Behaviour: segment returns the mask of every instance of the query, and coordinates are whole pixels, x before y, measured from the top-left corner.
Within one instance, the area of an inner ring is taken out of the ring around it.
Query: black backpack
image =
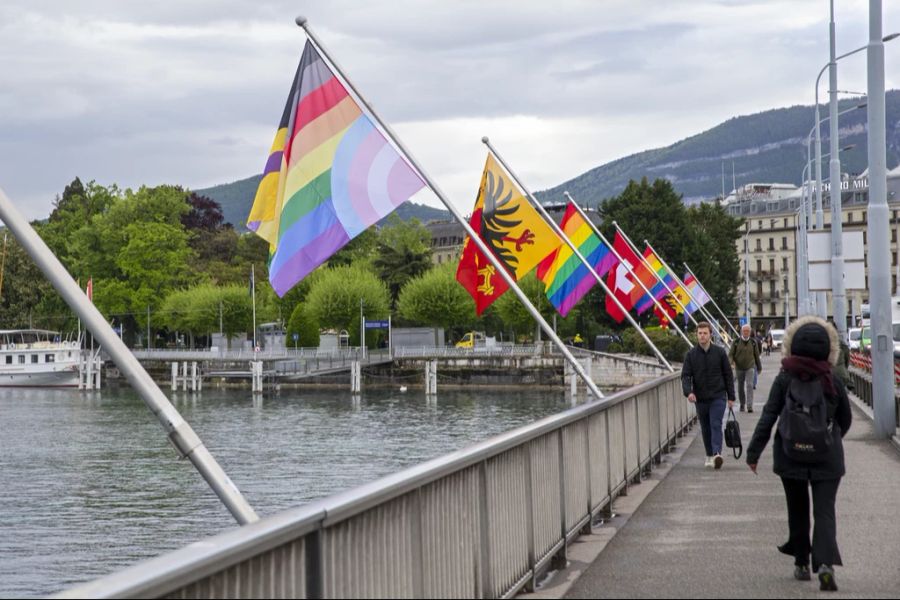
[[[778,423],[778,431],[782,439],[782,446],[787,457],[798,462],[807,463],[819,463],[828,459],[833,441],[832,435],[833,423],[828,414],[828,407],[821,381],[817,378],[807,382],[793,377],[787,391],[785,401]]]

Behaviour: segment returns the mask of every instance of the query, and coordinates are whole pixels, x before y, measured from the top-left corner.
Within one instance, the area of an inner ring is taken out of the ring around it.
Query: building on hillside
[[[748,184],[732,192],[723,203],[727,213],[745,219],[745,235],[736,241],[740,265],[740,280],[738,300],[739,314],[744,314],[745,292],[745,264],[749,262],[750,315],[753,327],[783,326],[786,312],[790,320],[797,316],[796,275],[797,264],[798,214],[801,203],[802,189],[789,184]],[[844,231],[862,231],[866,257],[868,253],[867,229],[868,179],[865,173],[858,175],[846,174],[842,181],[842,222]],[[898,231],[900,212],[900,166],[888,172],[887,188],[891,219],[891,245],[893,273],[893,290],[897,285]],[[859,314],[861,304],[869,301],[867,291],[848,291],[848,314]],[[830,185],[826,182],[823,186],[823,221],[825,230],[830,230]],[[831,317],[831,292],[826,292],[826,306]],[[815,191],[813,191],[813,224],[815,224]]]

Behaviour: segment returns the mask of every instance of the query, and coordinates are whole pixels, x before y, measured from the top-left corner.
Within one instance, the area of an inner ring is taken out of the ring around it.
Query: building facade
[[[748,184],[732,192],[723,203],[727,213],[745,219],[745,235],[736,242],[741,268],[738,303],[740,315],[744,315],[749,290],[749,315],[754,329],[784,326],[785,322],[797,317],[797,259],[799,215],[803,190],[790,184]],[[867,229],[868,179],[864,173],[858,176],[846,175],[842,182],[842,222],[844,231],[862,231],[865,255],[868,256]],[[897,290],[898,229],[900,210],[900,167],[888,173],[888,199],[891,217],[891,246],[893,271],[893,289]],[[869,302],[867,290],[847,290],[848,314],[859,316],[861,304]],[[823,216],[824,230],[829,231],[831,226],[830,187],[827,183],[823,185]],[[825,292],[827,316],[833,316],[831,309],[831,292]],[[812,190],[813,202],[813,224],[815,224],[815,190]]]

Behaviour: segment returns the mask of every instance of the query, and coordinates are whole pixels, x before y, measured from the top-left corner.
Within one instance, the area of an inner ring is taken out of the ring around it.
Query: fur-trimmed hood
[[[787,329],[783,340],[782,352],[785,357],[792,357],[791,350],[792,342],[795,334],[799,329],[805,325],[813,323],[821,325],[828,332],[830,348],[828,360],[832,366],[837,365],[840,353],[840,347],[836,328],[818,316],[808,315],[795,320]]]

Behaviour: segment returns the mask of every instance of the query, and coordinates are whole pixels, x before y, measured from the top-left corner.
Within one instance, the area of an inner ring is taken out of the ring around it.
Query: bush
[[[682,362],[689,347],[682,337],[675,331],[669,332],[658,327],[644,328],[644,332],[657,347],[666,359],[670,361]],[[626,352],[656,357],[656,355],[634,328],[624,331],[622,336],[623,340],[622,346]]]
[[[307,305],[303,303],[299,303],[294,309],[290,317],[287,329],[287,337],[286,344],[289,346],[293,345],[301,347],[318,347],[320,343],[320,330],[318,322]],[[295,332],[299,336],[297,342],[294,344],[293,335]]]

